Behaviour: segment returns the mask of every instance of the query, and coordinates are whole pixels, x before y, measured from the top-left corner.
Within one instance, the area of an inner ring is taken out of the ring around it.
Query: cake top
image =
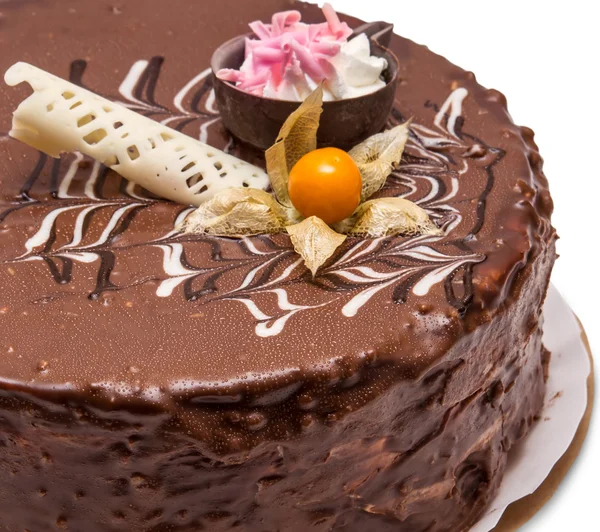
[[[442,353],[500,306],[513,280],[547,229],[551,205],[530,131],[517,128],[509,118],[501,93],[480,87],[472,76],[411,41],[394,36],[390,47],[399,59],[401,80],[388,127],[413,119],[402,162],[376,196],[408,198],[424,209],[445,234],[372,239],[349,237],[314,277],[298,257],[287,234],[251,236],[240,239],[182,234],[175,230],[192,209],[158,198],[78,153],[63,154],[57,161],[9,138],[11,114],[28,91],[0,86],[0,326],[5,332],[0,340],[0,380],[6,385],[59,391],[90,390],[97,399],[169,401],[174,397],[235,401],[237,393],[293,393],[300,381],[335,382],[352,378],[366,366],[394,362],[394,377],[422,374]],[[221,124],[209,70],[210,56],[223,41],[245,33],[249,23],[290,7],[285,0],[265,0],[256,4],[224,0],[216,6],[183,2],[129,2],[120,9],[105,1],[85,5],[69,0],[51,5],[40,1],[10,7],[0,27],[0,71],[23,59],[261,168],[263,154],[235,141]],[[322,21],[320,9],[300,2],[294,6],[306,22]],[[21,30],[24,24],[39,37],[32,43]],[[351,28],[359,21],[342,17]],[[236,10],[236,22],[226,15]],[[376,386],[390,385],[383,377]]]

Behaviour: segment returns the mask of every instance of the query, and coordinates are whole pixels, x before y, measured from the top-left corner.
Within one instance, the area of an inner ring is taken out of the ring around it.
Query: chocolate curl
[[[342,23],[333,7],[328,3],[324,3],[322,10],[328,25],[331,32],[336,38],[340,39],[344,39],[348,37],[352,32],[352,31],[346,23]]]
[[[285,77],[285,73],[293,54],[291,50],[283,47],[277,51],[282,54],[282,59],[269,65],[269,77],[265,85],[270,81],[273,88],[277,90],[280,86]]]
[[[250,44],[251,42],[252,49],[266,47],[276,49],[281,49],[282,40],[285,39],[288,33],[282,35],[277,37],[270,37],[264,40],[256,40],[250,39]],[[298,35],[302,34],[298,31]]]
[[[240,81],[244,76],[240,71],[231,69],[221,69],[216,74],[218,78],[224,81],[232,82],[236,83]]]
[[[323,13],[330,29],[332,33],[336,34],[341,31],[341,22],[334,8],[329,3],[325,3],[322,8]]]
[[[329,57],[321,55],[316,55],[315,57],[323,73],[323,79],[330,80],[336,79],[339,75],[337,71],[331,62]]]
[[[266,48],[264,47],[255,49],[253,53],[253,62],[256,71],[264,67],[269,68],[272,64],[287,61],[288,55],[285,51],[272,48]]]
[[[334,41],[323,41],[319,42],[311,42],[309,46],[310,52],[316,56],[334,56],[338,54],[341,47],[341,43]]]
[[[294,10],[273,14],[272,24],[265,24],[260,21],[253,22],[249,25],[259,39],[245,39],[245,60],[237,77],[231,71],[218,74],[222,79],[236,83],[239,88],[256,94],[260,94],[260,83],[264,82],[263,91],[268,83],[273,89],[278,90],[284,81],[289,84],[300,84],[297,88],[299,93],[306,93],[307,76],[317,82],[334,78],[336,74],[332,70],[332,65],[322,61],[338,54],[342,45],[351,31],[346,23],[342,23],[330,4],[325,4],[323,11],[327,22],[316,24],[302,24],[300,12]],[[298,73],[298,67],[302,70],[302,81]],[[294,71],[288,72],[291,67],[294,61]]]
[[[254,93],[257,89],[261,89],[265,86],[269,79],[270,70],[265,70],[252,76],[248,75],[241,78],[238,85],[240,89],[245,91]]]
[[[257,37],[262,40],[269,39],[271,36],[271,31],[268,26],[261,21],[254,21],[249,24],[250,29],[254,32]]]
[[[286,12],[275,13],[272,18],[271,35],[276,37],[282,35],[288,26],[292,26],[298,23],[301,19],[301,15],[299,11],[294,10],[284,11]]]
[[[302,46],[296,41],[292,39],[289,44],[289,46],[294,53],[304,72],[310,77],[316,81],[319,81],[325,78],[323,70],[316,59],[315,59],[307,48]]]
[[[252,52],[254,46],[257,41],[255,41],[247,37],[245,39],[244,55],[244,59],[247,59]]]
[[[318,37],[322,34],[328,34],[329,31],[329,27],[327,23],[322,23],[320,24],[308,25],[308,34],[309,42],[316,41]]]
[[[294,39],[299,43],[304,46],[308,46],[311,42],[310,36],[307,28],[306,27],[292,31],[287,32],[281,36],[280,46],[288,44],[290,40]]]
[[[270,74],[269,79],[273,87],[276,89],[279,87],[283,79],[284,71],[285,70],[283,65],[279,65],[275,64],[271,68],[269,72]]]

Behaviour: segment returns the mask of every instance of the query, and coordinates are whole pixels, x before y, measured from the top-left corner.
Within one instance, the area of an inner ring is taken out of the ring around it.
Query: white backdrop
[[[599,254],[600,240],[600,165],[597,160],[600,156],[600,33],[598,29],[597,2],[578,0],[560,3],[554,0],[505,0],[501,2],[487,2],[479,0],[430,0],[426,1],[378,0],[330,0],[336,9],[368,21],[383,20],[395,23],[396,32],[428,47],[467,70],[473,71],[482,85],[500,90],[506,95],[511,114],[516,123],[534,128],[555,203],[554,224],[560,235],[559,258],[552,280],[582,321],[588,333],[598,364],[600,360],[600,329],[598,322],[600,303]],[[600,426],[594,417],[588,440],[577,462],[553,499],[523,530],[529,532],[599,531],[600,523],[598,518],[600,461]]]

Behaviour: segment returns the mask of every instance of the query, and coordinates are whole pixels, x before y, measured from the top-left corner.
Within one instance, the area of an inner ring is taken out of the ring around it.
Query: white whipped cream
[[[335,99],[346,99],[360,96],[374,92],[385,86],[385,82],[382,78],[382,73],[388,66],[387,61],[382,57],[370,56],[370,42],[366,34],[361,34],[353,39],[343,44],[338,54],[332,58],[331,62],[338,75],[337,79],[332,80],[327,83],[327,87]]]

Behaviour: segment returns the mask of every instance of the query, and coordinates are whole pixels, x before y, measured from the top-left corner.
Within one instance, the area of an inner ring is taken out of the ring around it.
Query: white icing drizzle
[[[448,256],[443,254],[436,250],[432,248],[425,246],[418,246],[399,252],[405,256],[411,257],[419,260],[431,262],[437,262],[446,261],[448,258]]]
[[[95,194],[94,189],[100,170],[102,166],[98,161],[94,161],[92,168],[90,177],[87,181],[85,185],[85,192],[84,190],[85,195],[91,199],[98,199]]]
[[[358,266],[344,270],[340,270],[334,271],[337,275],[350,281],[357,283],[369,283],[375,280],[380,280],[398,277],[396,272],[390,272],[386,273],[382,272],[377,272],[371,268]],[[352,272],[356,271],[363,275]]]
[[[183,101],[191,89],[201,81],[202,81],[211,73],[211,69],[207,68],[201,72],[189,81],[176,95],[173,102],[175,108],[186,116],[191,115],[183,106]]]
[[[305,309],[316,308],[316,306],[303,306],[290,303],[287,294],[286,290],[278,288],[280,289],[275,289],[267,291],[276,294],[279,307],[283,310],[300,310]]]
[[[190,213],[196,209],[194,207],[190,207],[181,211],[176,218],[174,224],[174,229],[165,235],[153,241],[154,242],[159,242],[170,238],[180,233],[179,228],[180,226]]]
[[[255,328],[255,333],[259,336],[265,338],[275,336],[281,333],[289,319],[295,314],[301,311],[318,308],[329,303],[310,306],[296,305],[289,301],[286,289],[276,288],[278,289],[261,290],[261,293],[267,294],[271,293],[276,295],[277,305],[283,314],[279,316],[270,316],[261,311],[255,301],[245,298],[225,298],[234,301],[238,301],[245,305],[255,319],[259,321]]]
[[[186,116],[172,116],[167,118],[160,121],[161,124],[166,126],[173,122],[175,122],[185,117]]]
[[[256,320],[261,321],[261,322],[270,320],[272,316],[269,316],[262,312],[258,307],[255,302],[249,299],[236,298],[232,298],[231,301],[237,301],[245,305]]]
[[[271,286],[280,282],[284,280],[289,277],[294,270],[299,267],[303,264],[303,259],[299,258],[294,262],[287,267],[282,274],[271,281],[263,284],[262,286],[265,287]]]
[[[209,112],[217,114],[218,110],[215,106],[216,95],[214,89],[211,89],[208,96],[205,104],[206,108]]]
[[[69,189],[71,185],[73,179],[78,169],[80,163],[83,159],[83,155],[75,150],[74,154],[75,158],[70,164],[68,169],[59,187],[58,193],[58,197],[62,199],[74,198],[68,194]]]
[[[258,250],[251,238],[246,237],[242,237],[242,241],[250,252],[257,255],[267,255],[271,253],[269,252],[263,252],[259,250]]]
[[[133,64],[125,78],[119,87],[119,93],[125,97],[130,103],[125,105],[131,108],[140,108],[143,110],[151,110],[154,108],[147,103],[138,99],[133,95],[133,91],[147,67],[149,63],[147,60],[139,60]]]
[[[196,271],[185,268],[181,262],[181,258],[183,251],[183,247],[181,243],[175,243],[177,244],[161,245],[155,246],[163,250],[165,254],[164,253],[163,267],[167,275],[172,276],[179,276],[191,274],[195,274]]]
[[[434,119],[434,123],[438,128],[442,129],[442,122],[447,113],[450,112],[447,121],[447,126],[446,128],[449,133],[455,137],[458,138],[455,131],[456,123],[457,119],[462,115],[462,104],[468,93],[467,89],[461,87],[454,90],[442,106]]]
[[[260,251],[249,237],[243,239],[245,245],[252,254],[259,256],[272,255],[269,259],[251,270],[244,278],[239,287],[228,292],[224,299],[239,302],[245,305],[248,310],[258,322],[255,328],[255,333],[259,336],[266,338],[279,334],[293,315],[299,312],[328,305],[331,301],[311,306],[301,305],[290,302],[287,290],[283,288],[269,288],[289,278],[294,271],[302,266],[302,259],[297,259],[286,267],[280,275],[256,288],[249,288],[259,271],[281,258],[282,251]],[[270,294],[275,294],[279,313],[272,316],[262,311],[259,306],[256,297]],[[236,296],[239,292],[242,296]]]
[[[30,238],[26,241],[25,246],[27,251],[24,256],[31,252],[37,247],[41,246],[47,242],[49,238],[55,222],[59,215],[66,212],[82,207],[78,205],[76,206],[70,206],[58,208],[51,211],[44,218],[38,231]]]
[[[196,276],[198,272],[185,267],[181,261],[183,250],[182,244],[176,243],[177,244],[159,245],[155,246],[164,251],[163,268],[169,278],[161,282],[156,292],[157,297],[167,297],[171,296],[175,288],[189,278]]]
[[[417,296],[423,296],[427,295],[432,287],[436,284],[444,280],[448,275],[461,266],[468,263],[479,262],[483,261],[483,257],[475,256],[468,256],[462,259],[456,259],[444,266],[438,268],[429,273],[413,286],[412,292]]]
[[[279,256],[276,256],[251,270],[245,277],[241,285],[237,288],[228,293],[231,293],[239,292],[249,286],[256,276],[257,273],[279,258]],[[278,283],[289,277],[293,271],[303,263],[303,259],[298,259],[287,267],[281,275],[272,280],[261,285],[263,289]]]
[[[257,273],[271,263],[273,259],[268,260],[270,261],[265,262],[254,268],[245,276],[244,280],[240,286],[236,289],[231,292],[233,293],[242,290],[248,286],[249,286],[256,276]]]
[[[211,73],[211,69],[207,68],[192,78],[176,95],[173,102],[175,108],[182,113],[181,115],[171,116],[160,122],[165,125],[184,118],[193,117],[199,117],[196,113],[185,109],[183,102],[193,87],[204,81]],[[206,114],[213,115],[218,118],[218,110],[215,106],[215,96],[214,89],[211,89],[204,103],[204,111]],[[201,142],[208,142],[208,133],[207,128],[214,121],[210,120],[208,124],[203,124],[203,129],[201,126],[200,137]],[[224,153],[229,153],[228,149],[224,148]],[[228,146],[232,141],[231,137]]]
[[[449,194],[445,196],[444,201],[447,201],[454,198],[457,194],[459,189],[459,182],[457,178],[455,177],[451,177],[451,189]],[[437,201],[433,203],[439,203],[443,200],[437,200]]]
[[[262,322],[257,325],[255,329],[255,333],[259,336],[265,338],[271,337],[280,334],[283,330],[287,322],[292,316],[298,312],[298,310],[295,310],[288,313],[272,322]]]
[[[156,292],[157,297],[170,297],[175,289],[179,285],[189,278],[194,276],[196,274],[195,273],[185,276],[180,276],[167,279],[162,282]]]
[[[384,238],[376,238],[374,239],[360,242],[356,245],[351,248],[341,257],[337,263],[339,265],[344,264],[352,260],[355,260],[367,254],[376,249],[379,244]]]
[[[76,219],[73,232],[73,237],[71,242],[61,247],[61,249],[66,249],[75,248],[81,244],[83,237],[83,229],[85,220],[88,214],[97,209],[108,206],[115,205],[111,203],[105,204],[99,205],[92,205],[85,208],[81,210]]]
[[[430,193],[423,198],[416,201],[416,203],[420,205],[426,203],[430,201],[438,194],[439,190],[439,184],[438,180],[430,176],[423,175],[425,176],[419,176],[420,178],[425,180],[429,182],[430,186]]]
[[[372,287],[361,292],[347,303],[346,303],[342,309],[342,314],[347,317],[354,317],[363,306],[378,292],[386,288],[398,280],[395,278],[387,282]]]
[[[233,137],[230,137],[228,142],[224,149],[222,150],[226,153],[230,153],[233,146],[234,146],[234,142]]]
[[[114,230],[122,216],[129,210],[135,207],[144,205],[140,203],[132,203],[119,208],[114,212],[109,221],[98,240],[89,247],[96,247],[102,245],[106,243],[112,231]]]
[[[141,196],[136,193],[136,188],[139,186],[135,183],[131,181],[127,183],[125,192],[131,197],[137,199],[141,200],[145,200],[148,199]]]
[[[88,252],[80,252],[76,253],[62,253],[60,256],[74,260],[84,263],[90,263],[95,262],[99,258],[97,254]]]
[[[209,142],[208,141],[208,128],[213,124],[219,121],[221,117],[217,117],[217,118],[212,119],[201,124],[200,129],[200,133],[199,138],[200,142],[205,143]]]

